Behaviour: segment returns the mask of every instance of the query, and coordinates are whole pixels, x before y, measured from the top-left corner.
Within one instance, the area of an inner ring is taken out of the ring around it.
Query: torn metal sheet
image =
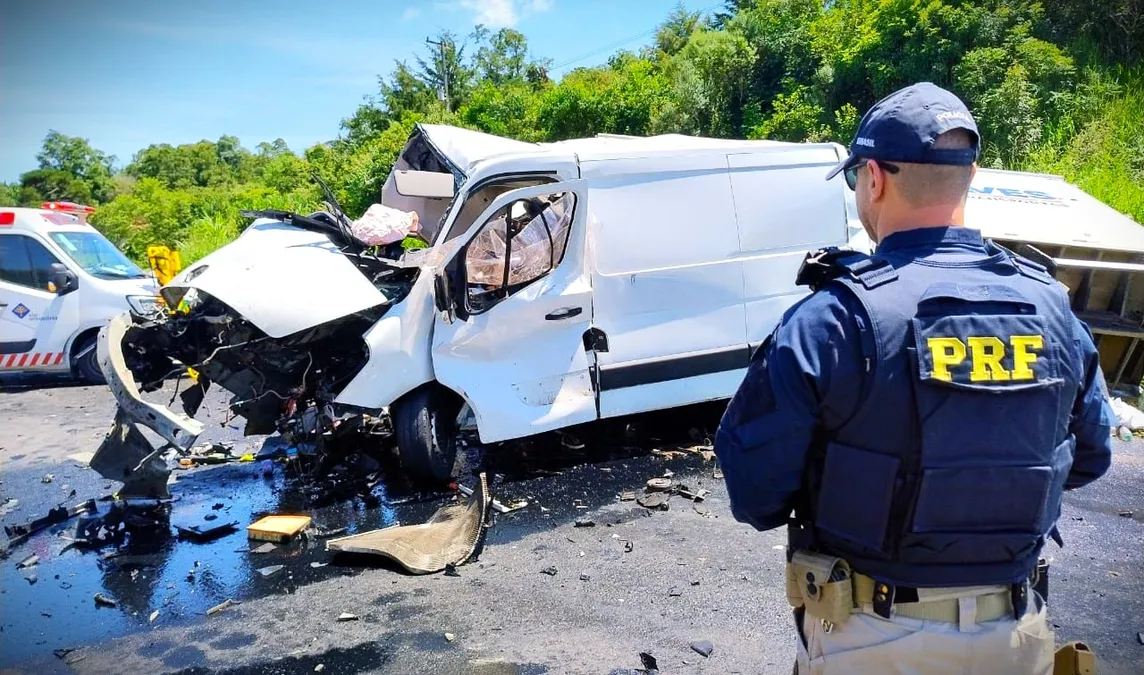
[[[155,449],[130,418],[125,408],[120,407],[117,411],[113,428],[91,459],[89,466],[105,478],[122,482],[123,486],[118,493],[122,498],[139,498],[164,499],[170,497],[167,485],[170,471],[160,453],[165,448]]]
[[[488,491],[486,475],[482,473],[468,505],[453,505],[440,508],[425,524],[393,527],[327,541],[326,548],[330,551],[381,555],[395,561],[414,574],[424,574],[442,571],[449,565],[460,565],[470,560],[482,547],[491,512],[491,496]]]

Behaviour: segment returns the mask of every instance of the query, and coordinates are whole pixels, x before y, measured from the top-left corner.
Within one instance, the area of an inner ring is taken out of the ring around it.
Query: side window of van
[[[543,198],[513,202],[495,213],[467,246],[465,256],[466,294],[470,312],[481,313],[516,291],[551,272],[563,259],[568,242],[575,205],[575,195],[569,192],[550,195]]]
[[[51,265],[58,262],[57,258],[40,243],[24,235],[2,235],[0,239],[0,280],[23,286],[46,291],[52,274]]]

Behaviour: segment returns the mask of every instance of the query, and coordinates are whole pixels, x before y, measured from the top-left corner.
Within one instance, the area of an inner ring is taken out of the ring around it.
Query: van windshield
[[[50,235],[54,242],[74,261],[88,273],[99,278],[111,279],[126,278],[144,278],[148,276],[100,233],[93,232],[55,232]]]

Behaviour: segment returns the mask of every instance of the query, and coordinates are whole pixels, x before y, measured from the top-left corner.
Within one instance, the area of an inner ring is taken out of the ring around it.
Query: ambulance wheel
[[[74,350],[75,357],[73,361],[73,369],[79,379],[86,383],[96,385],[106,384],[106,380],[98,364],[98,355],[96,345],[97,336],[93,335],[82,340]]]
[[[457,446],[457,434],[456,417],[460,408],[449,393],[431,386],[425,386],[408,394],[394,405],[391,410],[392,422],[403,469],[411,479],[436,484],[446,483],[452,478]]]

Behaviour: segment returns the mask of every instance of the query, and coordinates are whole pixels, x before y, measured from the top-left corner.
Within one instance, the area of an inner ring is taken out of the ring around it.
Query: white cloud
[[[459,6],[473,14],[473,23],[482,24],[492,29],[516,26],[521,18],[530,14],[547,12],[552,10],[555,0],[459,0]]]
[[[408,21],[417,18],[421,13],[419,8],[415,7],[407,7],[404,11],[401,17],[402,21]]]

